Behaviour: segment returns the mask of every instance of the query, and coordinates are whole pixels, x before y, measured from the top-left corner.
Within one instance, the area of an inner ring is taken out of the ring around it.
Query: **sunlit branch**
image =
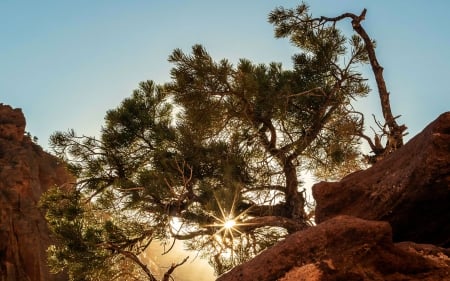
[[[137,256],[137,255],[129,251],[124,250],[117,246],[112,243],[109,243],[109,242],[104,244],[105,248],[106,248],[119,253],[125,257],[129,259],[139,266],[145,273],[148,277],[150,281],[158,281],[148,268],[147,265],[142,262],[141,261]]]
[[[172,237],[178,240],[189,240],[199,236],[208,236],[212,234],[210,230],[201,230],[189,232],[185,234],[180,234],[179,232],[175,232],[171,229],[170,228],[170,233]]]
[[[176,268],[184,264],[189,258],[189,256],[188,256],[179,263],[175,264],[172,264],[171,266],[166,272],[163,277],[162,281],[169,281],[169,278],[171,278],[171,275]]]
[[[160,255],[164,255],[170,252],[173,248],[175,246],[176,240],[174,237],[173,240],[170,246],[167,250],[166,250],[164,245],[164,252]]]

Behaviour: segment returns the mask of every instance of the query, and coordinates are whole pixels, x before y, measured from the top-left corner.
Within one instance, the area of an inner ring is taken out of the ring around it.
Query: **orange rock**
[[[370,220],[378,220],[387,221],[392,225],[394,241],[412,241],[420,243],[428,243],[450,248],[450,123],[450,111],[440,116],[401,148],[366,170],[351,174],[338,182],[322,182],[313,186],[313,195],[316,201],[315,219],[318,224],[337,215],[348,215]]]
[[[63,165],[60,164],[56,158],[45,152],[24,135],[25,129],[25,119],[20,109],[16,109],[0,104],[0,281],[52,281],[67,280],[67,275],[51,275],[46,264],[46,250],[50,242],[49,232],[43,215],[37,206],[40,196],[50,187],[57,185],[63,185],[74,181]]]
[[[348,216],[337,216],[311,228],[294,233],[272,247],[264,251],[253,259],[235,268],[219,277],[216,281],[326,281],[330,280],[389,281],[396,281],[407,280],[411,281],[434,280],[450,280],[450,262],[448,250],[430,245],[420,245],[412,243],[393,244],[390,224],[386,222],[364,220]]]

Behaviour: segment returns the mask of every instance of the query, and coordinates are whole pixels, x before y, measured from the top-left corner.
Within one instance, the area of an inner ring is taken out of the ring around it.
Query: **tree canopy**
[[[280,63],[256,64],[242,58],[235,66],[225,59],[215,61],[201,45],[195,45],[189,53],[176,48],[168,58],[172,64],[171,81],[161,86],[146,80],[116,108],[108,111],[99,138],[79,136],[73,131],[57,132],[50,138],[55,154],[68,163],[68,167],[78,179],[73,189],[54,189],[45,196],[42,204],[47,210],[47,219],[60,244],[52,246],[49,252],[51,264],[55,270],[67,269],[73,280],[130,280],[144,276],[149,280],[168,280],[170,273],[184,261],[173,265],[165,276],[157,277],[139,256],[153,240],[166,241],[183,240],[189,249],[197,250],[209,260],[219,274],[245,261],[289,234],[312,225],[313,208],[306,199],[302,179],[305,172],[311,172],[321,178],[336,178],[366,165],[360,148],[361,140],[368,141],[374,156],[380,157],[400,147],[405,127],[397,124],[390,110],[389,98],[384,81],[374,51],[374,44],[360,24],[366,13],[365,9],[360,16],[348,13],[335,18],[313,18],[308,12],[308,7],[303,4],[294,9],[276,8],[269,16],[269,21],[275,26],[275,37],[287,37],[300,51],[292,57],[292,67],[285,70]],[[386,125],[380,123],[381,132],[372,139],[365,134],[364,116],[353,108],[353,102],[367,95],[370,90],[359,66],[369,63],[373,66]],[[335,23],[350,18],[356,34],[345,36]],[[380,144],[385,136],[386,145]]]

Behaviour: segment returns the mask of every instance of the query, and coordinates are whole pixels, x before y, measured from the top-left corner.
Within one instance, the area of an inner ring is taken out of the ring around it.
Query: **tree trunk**
[[[302,194],[298,190],[299,183],[297,178],[297,174],[295,165],[293,165],[291,161],[286,161],[283,170],[286,180],[286,193],[285,191],[286,205],[290,218],[300,222],[302,224],[306,224],[306,215],[304,207],[305,207],[305,199]],[[289,229],[287,230],[290,232],[292,231]]]

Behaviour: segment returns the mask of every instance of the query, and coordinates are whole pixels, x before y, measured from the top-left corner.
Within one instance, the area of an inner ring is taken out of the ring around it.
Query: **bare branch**
[[[177,264],[172,264],[168,271],[164,274],[162,281],[169,281],[169,279],[171,276],[171,275],[176,268],[184,264],[189,258],[189,256],[187,256],[184,260]]]
[[[185,234],[180,234],[179,230],[176,234],[172,229],[170,229],[170,233],[172,237],[178,240],[188,240],[194,238],[198,236],[210,235],[212,234],[211,231],[206,230],[204,229],[187,233]]]
[[[326,96],[326,95],[321,87],[317,87],[300,93],[288,95],[287,94],[286,98],[296,97],[297,96],[310,95],[317,91],[318,91],[322,94],[316,96]]]
[[[176,239],[174,238],[172,243],[168,249],[166,251],[165,249],[165,245],[164,248],[164,252],[161,254],[164,255],[170,252],[173,248],[176,242]]]
[[[150,281],[158,281],[156,278],[151,272],[147,266],[147,265],[140,261],[140,259],[133,253],[129,251],[124,250],[112,243],[108,242],[103,245],[107,248],[114,251],[119,253],[125,257],[129,259],[139,266],[145,273],[148,277]]]
[[[399,125],[396,121],[396,117],[393,116],[390,103],[389,95],[383,75],[383,68],[379,63],[375,51],[375,46],[366,31],[362,26],[361,23],[366,17],[367,9],[364,9],[359,16],[352,13],[345,13],[335,17],[327,17],[323,16],[319,18],[315,18],[306,20],[301,18],[297,18],[300,23],[308,23],[306,22],[316,23],[320,26],[330,22],[334,24],[339,21],[343,20],[347,18],[351,19],[352,26],[355,31],[363,40],[365,45],[364,46],[369,58],[370,63],[376,80],[378,90],[384,119],[389,130],[387,133],[388,141],[384,150],[384,153],[389,153],[403,146],[403,137],[407,128],[405,125]]]

